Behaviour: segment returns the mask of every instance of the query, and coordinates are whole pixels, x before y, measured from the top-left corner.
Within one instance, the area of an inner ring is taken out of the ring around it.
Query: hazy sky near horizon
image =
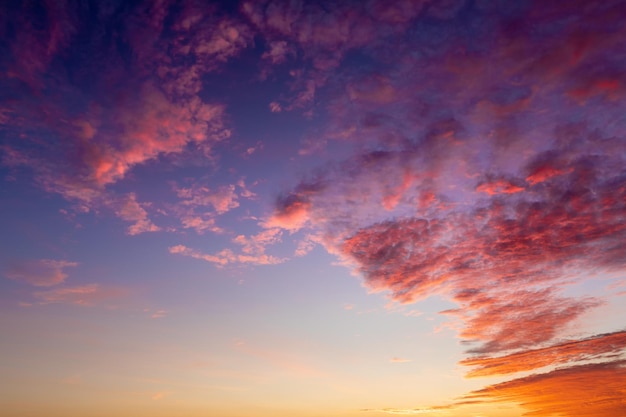
[[[626,1],[534,0],[194,1],[190,0],[108,1],[34,0],[0,4],[0,414],[10,416],[315,416],[342,417],[400,415],[496,417],[623,417],[626,413],[626,87]]]

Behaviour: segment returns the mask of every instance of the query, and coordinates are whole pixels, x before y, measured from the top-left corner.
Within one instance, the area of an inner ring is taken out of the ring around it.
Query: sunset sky
[[[459,417],[626,417],[626,8],[626,0],[243,0],[239,1],[169,0],[25,0],[0,3],[0,415],[26,417],[380,417],[396,415]]]

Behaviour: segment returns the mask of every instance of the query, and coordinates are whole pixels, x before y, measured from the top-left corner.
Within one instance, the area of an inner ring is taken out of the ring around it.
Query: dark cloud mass
[[[239,22],[222,15],[216,7],[189,4],[173,7],[167,2],[112,2],[100,3],[32,2],[14,3],[2,5],[5,21],[1,27],[3,39],[12,39],[1,59],[2,106],[0,110],[3,131],[2,160],[5,166],[16,168],[28,167],[42,186],[88,208],[108,206],[116,213],[124,211],[124,200],[135,199],[134,194],[123,197],[112,195],[106,188],[124,178],[133,167],[159,158],[192,150],[210,155],[214,144],[229,136],[223,120],[224,107],[219,103],[204,102],[199,96],[202,75],[215,69],[229,57],[235,54],[250,41],[250,30]],[[144,226],[130,230],[131,234],[159,229],[146,220]]]
[[[370,289],[387,292],[398,303],[412,303],[438,293],[456,302],[458,308],[444,312],[464,323],[459,333],[471,356],[461,364],[477,367],[468,376],[506,374],[561,364],[601,359],[605,363],[572,367],[484,389],[475,398],[518,402],[538,415],[620,415],[623,411],[623,367],[618,358],[625,352],[621,332],[563,343],[559,341],[582,315],[603,305],[603,298],[565,296],[566,289],[605,272],[623,272],[626,260],[626,127],[622,115],[625,56],[624,42],[626,34],[618,21],[626,4],[619,2],[520,2],[519,8],[507,9],[506,2],[476,2],[456,13],[467,13],[466,22],[483,23],[494,30],[489,40],[478,35],[470,40],[443,22],[433,26],[434,34],[447,36],[427,58],[420,56],[422,44],[399,52],[401,65],[387,81],[389,101],[378,85],[379,95],[354,88],[352,96],[336,98],[336,128],[351,132],[348,136],[361,145],[356,154],[314,179],[321,186],[314,191],[300,192],[312,180],[306,180],[276,207],[275,221],[288,219],[298,212],[298,221],[282,225],[287,228],[308,227],[318,230],[326,247],[357,269]],[[586,411],[574,410],[581,400],[572,394],[559,394],[557,388],[540,395],[544,383],[556,388],[562,382],[589,399]],[[607,393],[586,381],[587,375],[599,373],[611,383]]]

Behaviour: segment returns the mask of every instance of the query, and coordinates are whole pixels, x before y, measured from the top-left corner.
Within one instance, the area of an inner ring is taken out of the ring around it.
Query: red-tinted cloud
[[[582,339],[563,342],[543,348],[520,351],[506,356],[469,358],[460,362],[464,366],[475,367],[466,375],[470,377],[502,375],[532,370],[548,366],[564,364],[570,362],[575,362],[602,359],[621,354],[626,348],[626,332],[622,331]]]

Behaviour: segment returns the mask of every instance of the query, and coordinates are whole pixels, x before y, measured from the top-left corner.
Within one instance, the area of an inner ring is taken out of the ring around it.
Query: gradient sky
[[[1,416],[66,416],[382,417],[388,415],[471,417],[624,417],[626,413],[626,47],[626,0],[549,0],[261,0],[223,1],[163,0],[131,1],[27,0],[0,3],[0,411]]]

